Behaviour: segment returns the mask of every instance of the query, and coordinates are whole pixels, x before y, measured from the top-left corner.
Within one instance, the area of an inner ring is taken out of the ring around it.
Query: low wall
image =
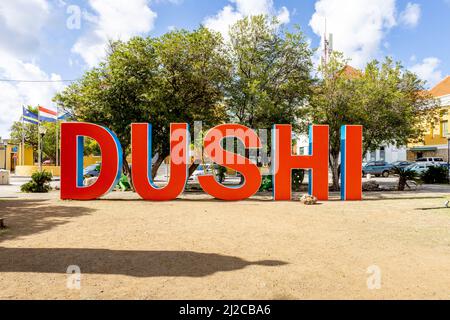
[[[30,177],[32,174],[39,171],[39,167],[37,166],[16,166],[15,170],[15,174],[18,176]],[[60,166],[42,166],[42,169],[46,171],[51,172],[53,176],[55,176],[59,177],[60,175]]]

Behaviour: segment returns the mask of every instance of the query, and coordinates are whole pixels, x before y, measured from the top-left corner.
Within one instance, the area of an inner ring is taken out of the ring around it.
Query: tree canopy
[[[392,59],[388,58],[381,62],[375,60],[369,63],[363,71],[356,70],[348,66],[348,61],[339,53],[333,53],[329,63],[320,67],[321,77],[309,103],[304,110],[307,121],[316,124],[326,124],[330,126],[330,164],[333,174],[333,186],[335,190],[339,189],[340,126],[345,125],[360,125],[364,126],[363,135],[363,152],[373,151],[384,145],[389,144],[404,146],[410,141],[420,139],[427,128],[423,126],[427,117],[433,117],[433,105],[431,97],[424,93],[424,83],[414,74],[404,69],[400,63],[394,63]]]
[[[159,155],[154,170],[154,176],[160,164],[169,154],[169,123],[174,122],[192,122],[198,120],[212,126],[224,120],[225,112],[223,104],[223,86],[229,72],[229,64],[222,52],[222,39],[220,35],[202,27],[191,32],[183,30],[173,31],[158,38],[146,38],[136,37],[127,42],[111,42],[109,55],[100,66],[87,72],[81,80],[73,84],[55,97],[55,101],[66,109],[70,110],[77,120],[91,122],[106,126],[116,133],[124,150],[124,171],[130,177],[126,158],[130,151],[131,123],[146,122],[153,124],[154,154]]]
[[[227,87],[227,107],[232,119],[241,124],[258,129],[271,128],[274,123],[291,123],[297,128],[301,108],[308,100],[311,90],[312,79],[311,75],[313,66],[311,59],[313,53],[301,31],[297,27],[294,32],[289,32],[282,28],[276,20],[272,20],[266,16],[261,15],[244,18],[231,27],[229,53],[233,63],[232,76]]]
[[[55,97],[54,101],[72,114],[76,120],[96,123],[108,127],[116,133],[124,150],[124,172],[130,176],[126,157],[130,154],[131,122],[147,122],[153,125],[154,153],[156,162],[153,168],[153,177],[162,161],[169,155],[169,125],[173,122],[188,122],[201,121],[207,127],[230,121],[248,126],[254,129],[269,129],[276,123],[293,125],[294,130],[307,132],[306,128],[309,123],[330,125],[330,163],[333,173],[333,187],[339,189],[340,126],[348,124],[364,125],[364,151],[372,151],[385,144],[405,145],[410,141],[420,139],[425,129],[426,117],[433,118],[431,99],[424,92],[424,82],[388,57],[384,62],[372,61],[361,71],[350,68],[346,59],[338,52],[333,53],[329,63],[319,66],[319,77],[313,77],[313,50],[298,27],[289,32],[275,20],[263,15],[244,17],[231,27],[229,41],[225,43],[220,34],[201,27],[194,31],[180,30],[172,31],[159,37],[137,37],[125,42],[111,42],[108,56],[99,66],[85,73],[82,79],[71,85]]]

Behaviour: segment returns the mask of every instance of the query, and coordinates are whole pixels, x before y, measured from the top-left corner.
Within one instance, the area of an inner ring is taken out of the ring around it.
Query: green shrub
[[[436,166],[437,167],[432,167],[428,168],[428,170],[423,173],[421,177],[422,181],[426,184],[444,184],[448,183],[448,174],[449,176],[448,168],[444,167],[440,167]]]
[[[272,191],[273,189],[273,179],[272,175],[265,175],[267,176],[263,176],[262,179],[261,186],[259,190],[261,192]]]
[[[303,182],[305,174],[305,171],[301,169],[296,169],[292,170],[292,191],[297,192],[301,191],[301,186]],[[273,189],[273,176],[271,175],[266,175],[268,176],[263,176],[261,186],[259,191],[261,192],[268,191],[272,191]]]
[[[21,191],[27,193],[46,193],[50,191],[51,189],[49,182],[50,183],[52,179],[52,175],[51,173],[46,171],[41,171],[43,172],[36,172],[31,176],[32,180],[21,186]]]
[[[297,192],[301,191],[301,186],[303,182],[305,174],[305,171],[301,169],[296,169],[292,170],[292,191]]]
[[[394,167],[392,170],[393,174],[398,176],[399,180],[397,190],[400,191],[404,191],[407,186],[409,190],[412,187],[407,182],[412,181],[418,184],[422,183],[420,176],[416,171],[406,168]]]

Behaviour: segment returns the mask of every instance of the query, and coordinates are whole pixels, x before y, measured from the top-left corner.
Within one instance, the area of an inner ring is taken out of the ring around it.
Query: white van
[[[431,157],[423,157],[425,158],[420,158],[415,161],[418,163],[430,163],[437,164],[442,165],[440,164],[445,164],[448,162],[445,162],[443,158]]]

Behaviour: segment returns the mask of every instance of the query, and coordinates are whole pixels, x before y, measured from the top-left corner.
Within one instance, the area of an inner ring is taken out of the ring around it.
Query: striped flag
[[[39,119],[44,122],[56,122],[58,115],[57,111],[52,109],[40,106],[38,107],[39,111]]]
[[[58,115],[58,120],[65,121],[69,118],[71,117],[71,113],[70,112],[66,112],[62,110],[61,110]]]
[[[38,115],[28,110],[27,108],[23,107],[23,113],[22,118],[24,122],[28,122],[34,124],[39,124],[39,120]]]

